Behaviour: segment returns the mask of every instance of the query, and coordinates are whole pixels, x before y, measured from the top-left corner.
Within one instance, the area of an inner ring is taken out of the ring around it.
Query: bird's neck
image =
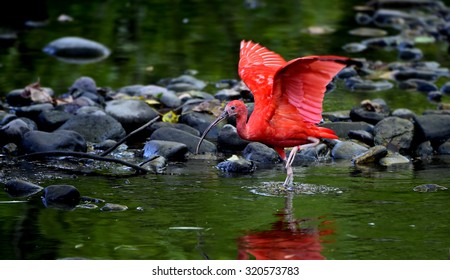
[[[242,139],[246,139],[247,140],[249,138],[247,124],[248,112],[245,108],[245,110],[246,111],[236,115],[236,128],[239,135]]]

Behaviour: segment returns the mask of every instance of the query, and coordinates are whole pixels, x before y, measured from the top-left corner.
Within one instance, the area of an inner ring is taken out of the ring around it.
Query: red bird
[[[337,73],[343,69],[350,62],[349,58],[337,56],[309,56],[297,58],[287,62],[279,55],[258,44],[248,41],[242,41],[240,48],[239,74],[241,78],[254,95],[254,110],[247,122],[248,110],[242,101],[236,100],[229,102],[222,113],[204,132],[197,146],[197,151],[206,134],[220,121],[230,116],[236,115],[236,126],[239,136],[244,139],[263,143],[274,148],[286,163],[287,177],[283,186],[292,186],[293,179],[292,163],[297,152],[303,148],[316,146],[321,138],[338,139],[331,129],[316,126],[322,119],[322,103],[327,85]],[[288,147],[294,147],[287,158],[284,149]]]

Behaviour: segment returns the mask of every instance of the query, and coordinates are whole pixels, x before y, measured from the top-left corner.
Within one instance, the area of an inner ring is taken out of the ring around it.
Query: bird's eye
[[[235,106],[231,106],[230,108],[233,112],[236,108]]]

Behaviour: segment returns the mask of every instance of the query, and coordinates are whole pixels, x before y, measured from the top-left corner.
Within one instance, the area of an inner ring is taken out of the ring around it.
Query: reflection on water
[[[309,218],[305,218],[299,219],[294,217],[293,208],[293,194],[291,191],[286,197],[284,210],[275,214],[278,219],[272,225],[270,230],[258,231],[249,233],[243,236],[238,239],[238,259],[246,259],[253,258],[259,260],[321,260],[326,258],[321,254],[322,248],[322,237],[334,234],[334,230],[330,228],[331,221],[323,221],[317,226],[310,225]]]

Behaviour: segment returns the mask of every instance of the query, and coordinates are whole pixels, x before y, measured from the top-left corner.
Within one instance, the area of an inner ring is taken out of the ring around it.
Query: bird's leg
[[[283,185],[286,187],[292,187],[293,179],[293,175],[292,164],[298,151],[305,148],[317,146],[320,142],[319,138],[309,137],[307,138],[311,143],[301,145],[293,147],[286,161],[286,165],[285,167],[287,171],[287,176],[285,181]]]
[[[288,187],[288,188],[292,187],[293,180],[293,176],[292,163],[298,150],[300,146],[294,146],[290,152],[289,157],[287,158],[285,167],[287,172],[287,176],[284,183],[283,184],[284,187]]]

